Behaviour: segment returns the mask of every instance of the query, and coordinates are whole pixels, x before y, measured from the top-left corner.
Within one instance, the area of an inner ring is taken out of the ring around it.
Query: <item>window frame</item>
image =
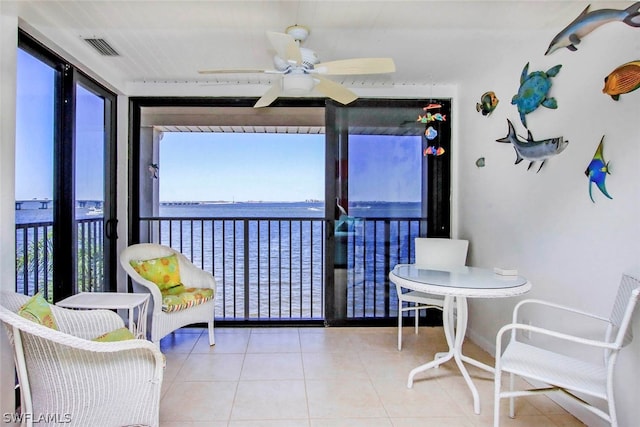
[[[117,159],[116,128],[116,94],[96,81],[22,29],[18,29],[18,47],[55,70],[54,92],[53,191],[53,297],[55,302],[72,295],[76,290],[77,244],[68,244],[77,241],[77,227],[75,221],[75,91],[76,83],[105,99],[105,168],[104,249],[104,287],[107,292],[117,290],[116,278],[117,258],[116,232],[117,198],[116,163]]]

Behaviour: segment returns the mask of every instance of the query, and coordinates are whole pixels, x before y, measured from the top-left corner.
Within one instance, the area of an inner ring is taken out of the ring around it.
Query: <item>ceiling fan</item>
[[[326,96],[342,104],[347,104],[357,99],[357,95],[345,87],[325,77],[327,75],[347,75],[391,73],[395,71],[395,64],[391,58],[359,58],[322,62],[314,51],[300,46],[309,34],[309,29],[299,25],[294,25],[289,27],[282,33],[268,31],[267,36],[276,53],[273,59],[274,63],[274,69],[240,69],[218,70],[199,70],[200,74],[237,73],[268,73],[281,74],[282,78],[269,89],[257,102],[254,106],[256,108],[268,106],[281,95],[294,96],[303,96],[308,94],[314,89]]]

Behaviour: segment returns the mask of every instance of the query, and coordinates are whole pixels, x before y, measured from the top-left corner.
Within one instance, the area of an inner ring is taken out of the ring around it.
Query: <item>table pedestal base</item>
[[[468,309],[466,297],[456,296],[445,296],[443,308],[443,327],[447,343],[449,347],[449,351],[436,354],[434,360],[413,369],[410,373],[408,379],[407,387],[412,388],[415,375],[432,368],[436,368],[453,358],[462,374],[468,386],[472,393],[474,402],[474,412],[480,415],[480,402],[478,392],[463,362],[471,364],[479,368],[494,373],[494,368],[462,354],[462,344],[466,333]],[[457,321],[454,328],[454,302],[457,313]]]

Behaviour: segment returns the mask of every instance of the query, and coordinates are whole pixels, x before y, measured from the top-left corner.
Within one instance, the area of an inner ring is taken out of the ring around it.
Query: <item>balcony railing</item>
[[[149,217],[140,219],[141,239],[173,247],[183,253],[201,268],[212,273],[218,280],[216,317],[229,320],[303,320],[324,318],[325,290],[326,280],[324,276],[326,218],[252,218]],[[342,244],[346,253],[346,265],[345,314],[347,318],[380,318],[395,317],[397,313],[395,288],[389,286],[388,271],[397,263],[413,261],[413,239],[421,235],[426,220],[419,218],[378,218],[355,220],[351,230],[340,240],[336,236],[336,244]]]
[[[224,320],[323,320],[324,316],[326,279],[325,275],[326,227],[329,222],[323,218],[248,218],[154,217],[141,219],[141,240],[160,243],[177,249],[201,268],[212,273],[218,280],[216,318]],[[414,262],[414,238],[422,235],[427,221],[423,218],[376,218],[355,220],[349,231],[343,234],[336,233],[336,251],[342,249],[346,255],[345,263],[335,267],[344,272],[343,300],[329,303],[344,305],[342,315],[349,319],[374,318],[394,318],[397,314],[396,294],[388,279],[388,272],[397,263]],[[52,222],[16,224],[16,291],[30,295],[42,289],[47,298],[52,299],[53,267]],[[77,291],[103,291],[102,247],[104,242],[102,217],[78,220],[78,235]]]
[[[53,221],[16,224],[16,292],[31,295],[41,291],[48,300],[53,301]],[[77,285],[76,292],[89,291],[104,291],[104,276],[103,251],[104,243],[103,226],[104,222],[103,218],[77,219],[77,235],[78,239],[77,254]]]

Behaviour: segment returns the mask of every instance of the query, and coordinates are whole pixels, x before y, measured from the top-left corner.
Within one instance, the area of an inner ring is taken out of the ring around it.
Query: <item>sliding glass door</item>
[[[110,275],[115,269],[115,211],[115,95],[88,78],[71,65],[22,32],[19,38],[18,62],[16,166],[16,291],[28,294],[42,291],[49,300],[57,300],[81,291],[105,291],[115,289],[115,278]]]

